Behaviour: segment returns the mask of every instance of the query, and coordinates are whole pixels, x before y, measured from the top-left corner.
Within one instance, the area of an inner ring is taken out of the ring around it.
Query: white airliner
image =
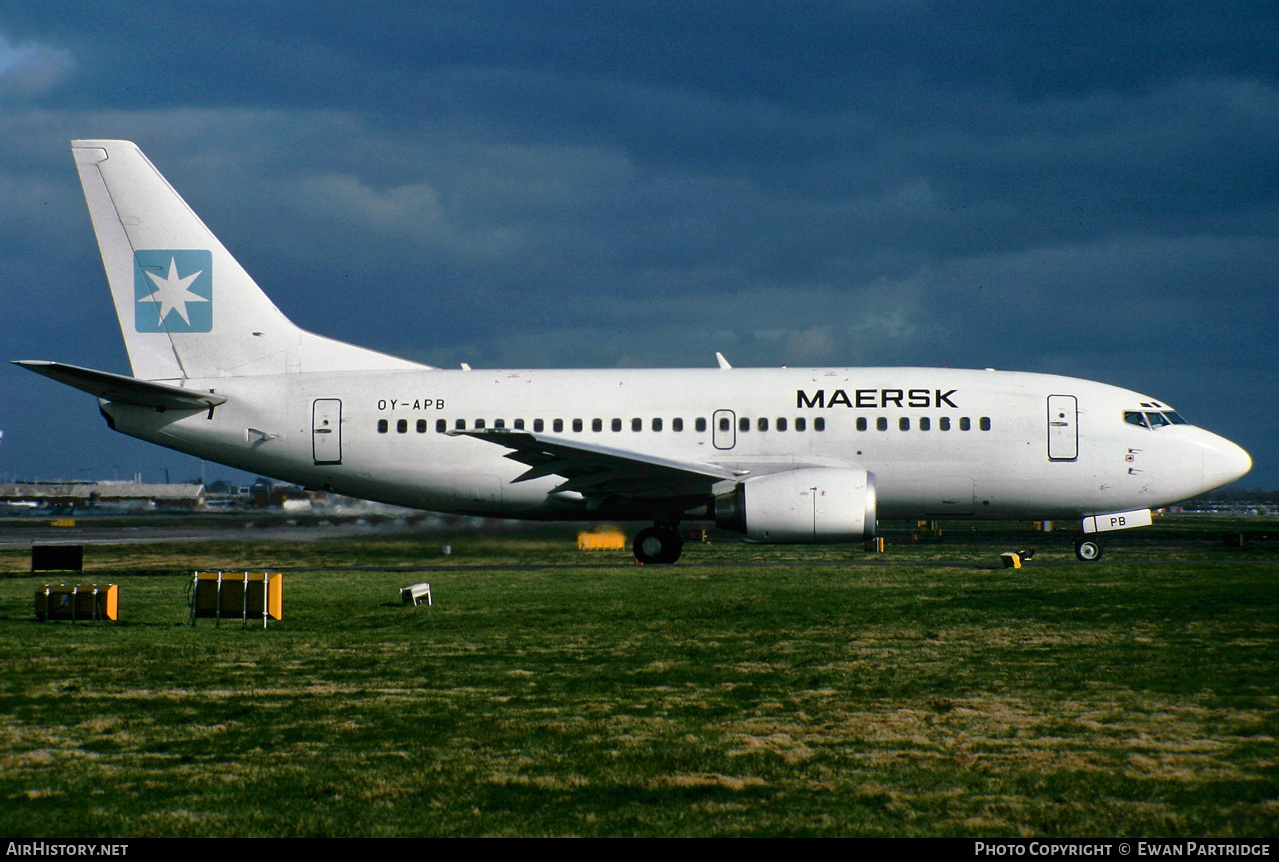
[[[763,543],[857,542],[875,535],[877,519],[1082,519],[1085,538],[1075,544],[1080,560],[1099,557],[1098,532],[1150,524],[1152,510],[1236,480],[1251,469],[1251,457],[1236,444],[1188,423],[1164,402],[1110,385],[1048,374],[928,368],[732,368],[721,356],[717,369],[555,370],[442,370],[302,331],[284,316],[132,142],[87,139],[71,144],[135,377],[43,361],[19,361],[26,368],[97,396],[108,425],[116,431],[206,459],[313,488],[424,510],[538,520],[652,520],[634,539],[634,556],[643,563],[673,563],[682,552],[680,522],[712,522]]]

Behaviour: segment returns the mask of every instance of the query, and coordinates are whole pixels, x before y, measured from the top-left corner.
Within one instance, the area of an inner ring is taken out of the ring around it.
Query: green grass
[[[1278,547],[1225,548],[1203,521],[1177,521],[1110,548],[1101,564],[1075,564],[1066,539],[1030,535],[1022,528],[948,530],[941,541],[911,544],[906,530],[883,558],[846,548],[696,545],[676,567],[636,567],[624,553],[572,551],[572,529],[561,537],[449,535],[287,543],[210,543],[89,547],[84,581],[120,582],[122,621],[113,625],[37,624],[32,611],[36,578],[0,580],[0,834],[38,839],[238,835],[830,835],[1270,837],[1279,823]],[[191,568],[251,565],[299,569],[285,575],[285,620],[268,630],[186,625],[185,589]],[[998,552],[1039,543],[1041,564],[1018,570],[997,568]],[[404,608],[396,588],[429,579],[436,606]],[[0,553],[0,567],[20,572],[27,557]]]

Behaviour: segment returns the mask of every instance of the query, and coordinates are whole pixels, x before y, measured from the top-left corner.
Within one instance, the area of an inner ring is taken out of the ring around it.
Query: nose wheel
[[[677,531],[672,528],[654,525],[654,527],[646,528],[637,533],[633,542],[633,550],[637,561],[642,564],[671,564],[677,561],[682,552],[683,540]]]
[[[1075,542],[1075,554],[1078,560],[1086,562],[1092,562],[1101,558],[1102,554],[1102,546],[1097,542],[1090,539],[1080,539]]]

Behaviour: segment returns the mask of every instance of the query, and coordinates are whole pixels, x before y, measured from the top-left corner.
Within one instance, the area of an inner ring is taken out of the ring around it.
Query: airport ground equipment
[[[424,582],[401,588],[400,592],[403,604],[416,606],[420,604],[424,597],[428,606],[433,606],[430,583]]]
[[[577,534],[577,550],[625,550],[626,536],[618,530],[603,530],[599,531],[582,531]]]
[[[116,621],[118,617],[118,584],[102,585],[51,585],[47,584],[35,591],[35,611],[37,618],[42,622],[53,620],[67,620],[73,622],[82,620],[105,621]]]
[[[1030,561],[1036,554],[1036,549],[1026,549],[1015,552],[1006,552],[1001,554],[1001,562],[1005,568],[1022,568],[1024,563]]]
[[[218,627],[223,618],[241,618],[242,627],[247,627],[250,616],[261,615],[264,630],[270,619],[282,620],[282,574],[277,572],[204,572],[194,572],[190,595],[190,622],[193,626],[197,618],[213,618]]]
[[[1224,533],[1222,537],[1224,544],[1228,546],[1241,548],[1260,543],[1271,543],[1279,541],[1279,533],[1264,531],[1251,531],[1247,532],[1236,532]]]
[[[32,544],[31,572],[46,571],[70,571],[79,572],[83,570],[83,545],[38,545]]]

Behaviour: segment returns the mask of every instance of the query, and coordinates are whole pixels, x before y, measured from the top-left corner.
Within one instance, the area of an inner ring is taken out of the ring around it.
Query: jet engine
[[[853,542],[874,536],[876,531],[876,498],[874,475],[862,469],[813,467],[768,474],[750,478],[738,484],[733,491],[715,498],[714,513],[717,526],[745,533],[748,539],[764,543],[798,543]]]

